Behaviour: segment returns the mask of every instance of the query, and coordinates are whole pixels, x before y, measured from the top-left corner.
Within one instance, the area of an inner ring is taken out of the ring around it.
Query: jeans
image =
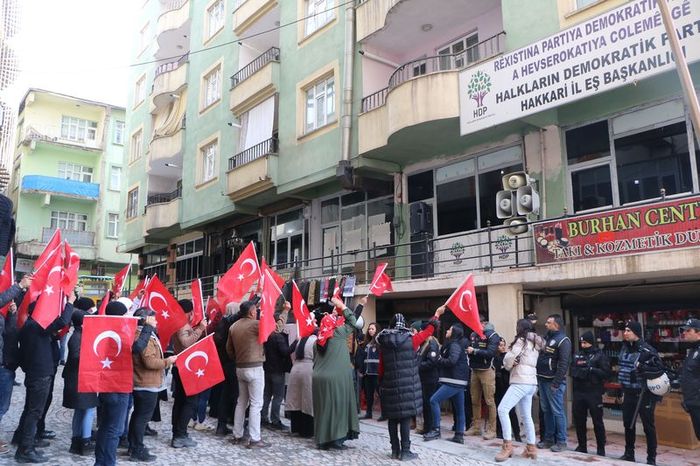
[[[92,426],[96,411],[96,408],[89,408],[85,409],[75,409],[72,420],[72,437],[83,439],[90,439],[92,434]]]
[[[207,406],[211,393],[211,389],[207,389],[197,395],[197,405],[195,414],[192,419],[200,423],[203,423],[206,417],[206,410]]]
[[[539,378],[540,403],[544,414],[545,427],[544,440],[546,442],[566,443],[567,439],[567,420],[564,402],[564,396],[566,389],[566,384],[562,383],[555,389],[552,388],[552,379]]]
[[[158,392],[152,392],[148,391],[136,390],[133,394],[134,409],[130,419],[128,435],[129,445],[132,452],[138,453],[142,451],[144,447],[143,439],[147,423],[152,418],[153,412],[158,401]]]
[[[496,414],[495,391],[495,369],[487,369],[485,370],[473,370],[471,376],[471,398],[473,421],[478,428],[481,428],[481,420],[482,394],[488,409],[489,417],[486,431],[496,432]]]
[[[453,399],[455,407],[456,424],[455,429],[455,433],[464,433],[465,427],[464,398],[465,387],[460,386],[458,387],[442,384],[433,395],[430,400],[431,409],[433,418],[433,422],[432,429],[440,429],[440,422],[441,418],[440,405],[442,401],[449,399]]]
[[[187,437],[187,428],[189,421],[194,417],[197,401],[197,396],[187,396],[182,385],[177,367],[173,366],[173,397],[172,426],[173,438],[178,438]]]
[[[15,376],[15,371],[8,369],[3,366],[0,366],[0,422],[9,409],[12,395]]]
[[[603,411],[602,392],[593,391],[587,392],[580,392],[574,391],[573,397],[572,410],[573,419],[577,435],[578,446],[585,448],[587,443],[587,416],[589,411],[591,416],[598,450],[604,450],[606,442],[606,433],[603,421]]]
[[[285,373],[265,372],[265,383],[261,419],[269,419],[274,424],[281,423],[280,411],[285,391]],[[268,418],[268,409],[271,401],[271,411]]]
[[[26,395],[24,407],[18,428],[19,437],[18,439],[20,448],[29,449],[33,447],[35,438],[37,433],[37,427],[48,398],[49,390],[53,376],[34,376],[27,374],[25,378]]]
[[[437,389],[437,383],[422,383],[423,412],[423,428],[426,432],[432,429],[434,424],[433,419],[432,411],[430,405],[430,400],[433,395]]]
[[[410,451],[410,426],[411,420],[410,416],[405,418],[397,419],[388,419],[388,427],[392,452],[397,452],[401,450],[406,451]],[[400,427],[400,440],[399,437],[399,425]]]
[[[654,415],[656,403],[656,398],[646,391],[642,393],[638,390],[623,390],[623,417],[625,436],[625,454],[634,456],[636,433],[636,422],[629,428],[640,396],[644,397],[640,406],[638,415],[641,420],[647,443],[647,459],[655,459],[657,451],[657,440]]]
[[[122,431],[127,414],[130,394],[124,393],[101,393],[98,397],[101,409],[101,417],[97,435],[95,453],[95,466],[116,466],[116,453]]]
[[[57,368],[55,366],[53,376],[51,376],[50,381],[47,398],[37,425],[37,433],[41,433],[46,430],[45,421],[48,411],[52,402],[54,385],[56,373]]]
[[[260,432],[260,420],[265,382],[264,378],[264,374],[262,366],[247,368],[237,368],[236,371],[239,388],[239,395],[236,406],[234,419],[233,434],[235,438],[242,438],[244,433],[245,412],[250,404],[249,417],[249,429],[250,439],[257,442],[261,439]]]
[[[378,392],[378,388],[379,384],[378,379],[378,375],[363,375],[363,387],[365,396],[366,406],[366,413],[371,414],[373,410],[374,401],[375,393]]]
[[[510,416],[510,411],[515,407],[517,415],[523,424],[527,444],[534,445],[536,441],[534,422],[532,418],[532,399],[537,390],[537,385],[515,384],[511,384],[507,390],[497,409],[500,422],[503,434],[503,441],[512,441],[512,428]]]

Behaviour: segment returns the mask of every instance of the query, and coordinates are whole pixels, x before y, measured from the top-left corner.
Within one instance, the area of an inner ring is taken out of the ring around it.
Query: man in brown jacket
[[[187,429],[189,421],[193,418],[195,409],[197,402],[197,396],[192,396],[188,397],[185,393],[176,365],[172,371],[174,384],[173,393],[172,429],[173,435],[171,443],[172,448],[194,447],[198,444],[188,436]],[[193,329],[189,323],[180,329],[173,337],[171,341],[176,355],[196,342],[205,335],[205,327],[204,320]],[[191,321],[192,315],[193,305],[191,300],[182,299],[178,302]]]
[[[257,306],[252,301],[241,302],[239,311],[240,319],[233,324],[230,329],[226,347],[227,353],[231,359],[235,359],[239,391],[239,395],[235,411],[232,443],[237,444],[242,443],[244,430],[245,412],[249,405],[249,428],[250,440],[247,444],[247,448],[261,448],[269,446],[269,443],[262,441],[260,433],[261,415],[265,380],[264,379],[263,363],[265,359],[264,348],[262,344],[258,343],[259,325],[257,318]],[[286,323],[286,315],[291,307],[289,303],[285,301],[282,317]]]

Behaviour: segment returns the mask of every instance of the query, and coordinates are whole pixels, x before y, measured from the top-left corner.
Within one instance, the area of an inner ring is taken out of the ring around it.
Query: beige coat
[[[317,337],[313,335],[307,339],[304,349],[304,359],[294,361],[290,374],[285,404],[285,410],[290,411],[299,411],[313,417],[312,377],[313,373],[313,366],[314,348]]]

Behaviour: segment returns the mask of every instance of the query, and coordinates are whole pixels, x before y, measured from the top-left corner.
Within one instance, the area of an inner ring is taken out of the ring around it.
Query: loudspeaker
[[[413,235],[424,233],[433,233],[433,228],[432,209],[430,205],[424,202],[417,202],[410,205],[410,233]]]
[[[505,219],[511,217],[514,212],[515,192],[508,190],[507,190],[497,192],[496,207],[497,218],[501,219]]]
[[[528,175],[524,172],[512,172],[502,176],[502,184],[504,190],[516,190],[519,188],[528,184]]]
[[[529,185],[518,188],[516,194],[517,214],[519,215],[538,214],[540,205],[538,193],[531,188],[533,187]]]
[[[508,227],[506,231],[508,235],[515,236],[529,232],[529,226],[525,217],[513,217],[508,219],[504,222],[504,226]]]

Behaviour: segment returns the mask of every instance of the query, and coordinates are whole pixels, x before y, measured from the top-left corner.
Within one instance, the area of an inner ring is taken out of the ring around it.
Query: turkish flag
[[[307,337],[313,333],[316,327],[316,323],[314,317],[309,310],[307,305],[296,283],[292,279],[292,308],[297,324],[299,336],[301,338]]]
[[[42,292],[46,284],[46,280],[48,275],[48,267],[46,267],[49,261],[56,252],[60,257],[61,237],[60,229],[57,228],[54,232],[47,245],[34,263],[33,277],[33,281],[23,299],[18,310],[18,327],[21,328],[24,324],[28,315],[28,308],[29,304],[35,301]]]
[[[101,301],[100,306],[98,310],[97,315],[106,315],[106,309],[107,305],[109,302],[109,298],[110,294],[108,290],[104,297]]]
[[[191,323],[190,323],[192,327],[196,327],[203,320],[204,316],[204,304],[203,300],[201,280],[196,278],[191,284],[191,290],[193,306],[193,315]]]
[[[377,268],[374,275],[371,285],[368,292],[377,296],[382,296],[385,291],[393,291],[392,283],[390,278],[385,271],[387,267],[388,263],[381,263]]]
[[[222,303],[226,304],[230,302],[240,302],[243,297],[250,289],[256,280],[260,279],[260,268],[257,259],[253,242],[250,242],[230,269],[222,276],[217,285],[217,299]]]
[[[80,256],[76,253],[73,250],[66,240],[64,247],[65,247],[65,272],[62,285],[62,289],[65,295],[70,295],[70,293],[75,287],[78,281],[78,274],[80,267]]]
[[[446,303],[447,307],[454,313],[459,320],[475,332],[482,338],[485,338],[480,320],[476,295],[473,280],[473,275],[469,274],[464,282],[455,290]]]
[[[3,292],[10,288],[14,283],[13,255],[13,251],[10,247],[7,257],[6,255],[5,263],[2,270],[0,272],[0,292]],[[0,310],[1,317],[6,317],[11,303],[9,303]]]
[[[188,324],[188,318],[175,298],[170,293],[158,278],[155,275],[149,282],[146,288],[146,292],[140,306],[151,308],[156,314],[158,333],[163,348],[167,347],[173,334]]]
[[[216,347],[213,338],[212,334],[194,344],[180,353],[175,363],[185,392],[187,396],[191,396],[196,395],[222,382],[225,378]]]
[[[282,293],[268,270],[264,272],[262,280],[263,285],[260,308],[260,317],[258,341],[261,344],[267,341],[268,337],[275,329],[276,325],[274,315],[276,301]]]
[[[213,321],[217,313],[220,314],[224,314],[216,298],[211,297],[207,299],[206,308],[205,312],[209,321]]]
[[[114,316],[84,316],[80,353],[78,379],[78,392],[85,393],[131,393],[133,389],[133,375],[132,348],[137,325],[137,319],[132,317]]]
[[[44,268],[47,272],[46,274],[45,285],[39,296],[32,315],[33,320],[37,322],[42,328],[46,329],[60,314],[62,310],[64,301],[62,292],[63,270],[63,260],[60,254],[56,251],[47,262],[50,266]]]
[[[345,321],[344,316],[337,316],[333,314],[326,314],[321,321],[321,325],[319,331],[317,343],[321,346],[325,346],[328,340],[333,337],[335,329],[344,325]]]
[[[129,297],[132,301],[138,296],[139,292],[145,288],[145,285],[146,279],[141,279],[138,283],[135,289],[130,293]]]
[[[266,262],[264,257],[262,258],[261,269],[263,271],[268,270],[269,271],[277,286],[281,289],[285,284],[285,280],[270,267]]]
[[[113,293],[118,294],[122,292],[126,278],[130,272],[131,266],[131,262],[121,270],[114,276],[112,288]]]

